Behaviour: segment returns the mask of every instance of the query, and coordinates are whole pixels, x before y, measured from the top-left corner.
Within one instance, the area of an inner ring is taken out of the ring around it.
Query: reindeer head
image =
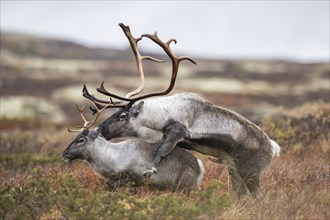
[[[138,103],[129,108],[122,108],[120,109],[99,125],[97,129],[100,134],[106,139],[109,140],[116,137],[133,136],[137,136],[135,130],[132,126],[132,121],[136,120],[140,113],[143,109],[144,102],[142,101]]]
[[[87,160],[88,158],[88,152],[87,147],[93,145],[91,144],[95,141],[93,140],[98,136],[98,132],[97,129],[96,129],[89,131],[89,129],[94,123],[98,118],[100,114],[104,109],[98,110],[92,101],[93,106],[94,105],[97,110],[95,118],[91,120],[87,120],[83,113],[84,108],[85,106],[81,109],[77,104],[76,106],[80,115],[84,122],[84,124],[79,128],[81,129],[73,130],[68,128],[66,129],[70,132],[79,132],[79,133],[64,151],[63,150],[62,157],[63,159],[69,162],[76,159],[83,159]]]
[[[80,132],[69,145],[63,152],[62,157],[65,161],[70,162],[74,160],[79,159],[88,160],[89,155],[88,152],[87,148],[93,144],[94,140],[97,136],[98,135],[96,131],[93,131],[85,130],[81,132]]]

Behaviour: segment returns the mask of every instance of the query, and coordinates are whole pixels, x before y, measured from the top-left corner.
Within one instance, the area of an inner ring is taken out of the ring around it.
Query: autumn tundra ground
[[[60,153],[68,144],[74,135],[55,128],[37,129],[23,131],[13,130],[6,130],[1,132],[0,181],[0,215],[2,219],[179,219],[330,219],[330,213],[330,168],[329,131],[330,113],[329,104],[308,104],[292,110],[281,110],[271,115],[264,117],[260,125],[269,135],[278,141],[282,148],[281,156],[274,159],[265,172],[261,182],[266,194],[259,198],[248,197],[237,199],[231,189],[229,177],[225,166],[213,163],[204,156],[196,155],[205,161],[206,169],[206,175],[202,185],[202,190],[193,190],[189,193],[171,192],[161,192],[152,190],[147,187],[143,187],[133,194],[124,188],[108,191],[105,182],[94,174],[89,166],[81,161],[77,161],[70,165],[65,164],[60,157]]]

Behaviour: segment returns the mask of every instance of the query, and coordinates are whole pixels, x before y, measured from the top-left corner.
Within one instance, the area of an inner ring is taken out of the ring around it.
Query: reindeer
[[[78,159],[87,161],[94,171],[97,174],[105,179],[110,189],[123,186],[132,182],[134,187],[142,186],[146,181],[151,188],[162,190],[170,190],[174,191],[179,190],[183,191],[195,187],[199,188],[204,175],[204,167],[202,161],[197,159],[184,149],[176,148],[163,160],[159,163],[157,174],[152,176],[146,180],[144,177],[143,172],[151,162],[156,152],[160,145],[159,143],[152,144],[147,142],[140,138],[132,137],[110,139],[110,142],[100,135],[98,129],[89,130],[90,126],[94,123],[102,110],[99,110],[96,117],[91,121],[86,120],[83,114],[83,108],[77,107],[79,112],[84,121],[84,126],[79,130],[73,130],[67,129],[71,132],[78,131],[79,133],[68,147],[62,152],[62,158],[68,162]]]
[[[138,38],[133,37],[128,26],[119,23],[129,41],[135,57],[140,79],[140,84],[138,88],[123,97],[112,93],[105,89],[103,81],[97,91],[110,97],[110,101],[101,99],[90,94],[85,84],[83,90],[83,96],[95,103],[96,108],[90,108],[94,111],[103,108],[118,108],[120,109],[95,129],[107,140],[118,137],[133,136],[144,139],[147,143],[162,143],[144,174],[148,176],[158,172],[160,162],[168,156],[175,146],[195,151],[215,157],[215,161],[227,164],[234,191],[241,195],[251,193],[257,195],[261,193],[260,178],[263,171],[269,164],[273,156],[278,155],[280,147],[265,134],[258,126],[239,114],[228,109],[214,105],[196,94],[190,93],[180,93],[166,97],[157,97],[166,95],[173,89],[175,83],[180,62],[186,60],[196,64],[192,58],[184,56],[176,57],[170,48],[170,42],[176,42],[173,38],[166,42],[159,40],[156,32],[152,34],[145,34]],[[144,75],[142,65],[142,61],[146,59],[158,62],[163,62],[150,57],[141,56],[138,50],[137,43],[143,38],[148,38],[161,47],[172,61],[172,73],[170,85],[166,90],[137,96],[144,89]],[[152,96],[158,98],[149,99]],[[119,100],[114,103],[113,99]]]

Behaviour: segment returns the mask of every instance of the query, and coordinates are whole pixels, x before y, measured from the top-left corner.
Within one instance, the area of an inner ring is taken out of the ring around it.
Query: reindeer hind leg
[[[249,192],[249,190],[246,185],[244,181],[238,171],[236,165],[232,159],[229,160],[226,160],[225,164],[226,163],[228,167],[229,174],[234,192],[239,196],[237,197],[241,197],[248,194]]]
[[[262,194],[262,189],[260,184],[260,180],[261,172],[255,169],[240,169],[238,172],[240,176],[242,179],[243,183],[248,189],[250,193],[256,196],[258,196]]]

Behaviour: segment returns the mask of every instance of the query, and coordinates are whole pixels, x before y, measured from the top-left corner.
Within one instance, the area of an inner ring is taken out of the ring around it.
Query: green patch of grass
[[[225,194],[219,196],[213,192],[219,188],[220,184],[216,183],[202,191],[195,191],[189,195],[187,194],[167,192],[159,194],[158,196],[150,196],[142,198],[137,194],[133,194],[118,190],[113,192],[105,191],[98,187],[92,188],[83,184],[80,179],[69,173],[60,172],[53,170],[53,172],[46,172],[40,167],[32,170],[31,175],[24,183],[18,184],[7,183],[1,187],[0,194],[1,209],[0,214],[1,218],[18,219],[24,219],[31,218],[35,219],[44,218],[56,218],[60,219],[64,218],[83,219],[106,219],[110,217],[113,219],[189,219],[196,218],[203,215],[212,218],[220,214],[224,209],[230,205],[230,198]]]

